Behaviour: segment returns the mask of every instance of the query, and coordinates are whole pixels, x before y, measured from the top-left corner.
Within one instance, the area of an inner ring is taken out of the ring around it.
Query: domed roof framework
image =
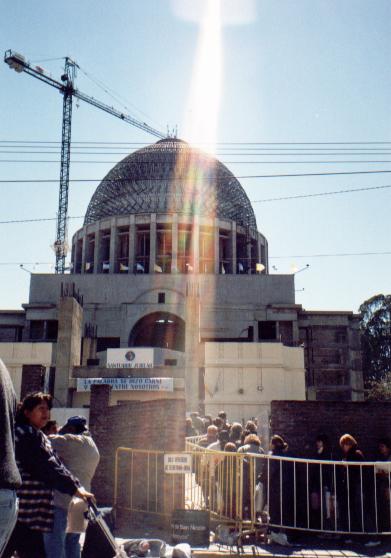
[[[84,224],[92,223],[111,216],[148,213],[176,213],[230,219],[243,226],[256,229],[256,219],[248,197],[239,182],[226,166],[216,159],[180,140],[168,138],[134,152],[117,164],[104,178],[93,195],[86,213]]]

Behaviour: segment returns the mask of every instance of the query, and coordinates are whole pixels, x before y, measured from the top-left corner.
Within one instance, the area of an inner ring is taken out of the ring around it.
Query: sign
[[[106,364],[107,368],[139,368],[143,369],[148,368],[153,368],[154,364],[154,352],[153,348],[125,348],[121,349],[107,349],[107,362]]]
[[[167,454],[167,452],[164,456],[164,472],[170,474],[181,474],[192,473],[192,455],[184,453],[177,454],[171,453]]]
[[[141,378],[129,377],[127,378],[77,378],[77,392],[83,392],[90,391],[93,384],[106,384],[111,386],[114,391],[161,391],[170,392],[174,391],[174,383],[173,378]]]
[[[210,531],[209,522],[209,511],[193,510],[184,510],[180,509],[173,512],[171,520],[172,538],[173,542],[178,543],[187,543],[191,546],[205,547],[209,546]]]

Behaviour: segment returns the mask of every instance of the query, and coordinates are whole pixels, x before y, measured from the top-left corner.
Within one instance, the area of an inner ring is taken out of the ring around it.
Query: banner
[[[154,364],[154,348],[124,348],[122,349],[107,349],[107,368],[153,368]]]
[[[110,385],[114,391],[159,391],[172,392],[174,389],[173,378],[136,378],[133,377],[129,378],[77,378],[77,391],[80,392],[90,391],[93,384],[103,384]]]

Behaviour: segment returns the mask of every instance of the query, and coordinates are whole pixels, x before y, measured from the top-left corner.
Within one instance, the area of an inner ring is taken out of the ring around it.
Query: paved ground
[[[244,546],[242,551],[238,552],[238,548],[211,543],[209,548],[193,548],[193,553],[196,558],[219,558],[227,556],[251,556],[263,558],[357,558],[391,558],[391,540],[384,540],[380,546],[367,549],[360,541],[347,544],[340,540],[325,540],[314,537],[311,539],[305,538],[295,541],[292,546],[286,547],[275,544],[265,544],[260,542]],[[148,528],[144,525],[132,525],[132,533],[116,533],[116,536],[127,538],[155,538],[165,540],[169,545],[171,542],[171,533],[155,527]]]

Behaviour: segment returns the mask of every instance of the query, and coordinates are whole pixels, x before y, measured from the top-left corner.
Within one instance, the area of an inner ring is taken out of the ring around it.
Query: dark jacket
[[[1,359],[0,360],[0,458],[0,489],[15,489],[19,487],[21,483],[21,478],[15,461],[14,420],[17,404],[16,396],[13,387],[8,371]]]
[[[55,453],[48,438],[39,430],[27,424],[17,423],[16,428],[16,459],[22,478],[22,487],[18,490],[19,502],[19,509],[18,522],[27,526],[31,529],[43,532],[52,530],[53,520],[53,493],[54,489],[71,496],[76,492],[79,482],[67,469]]]

